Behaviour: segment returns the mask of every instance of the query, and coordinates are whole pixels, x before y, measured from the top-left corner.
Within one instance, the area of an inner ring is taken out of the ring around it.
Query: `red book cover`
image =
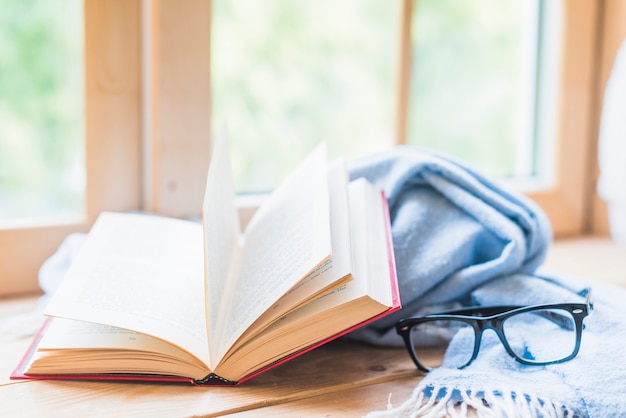
[[[217,385],[223,386],[230,385],[238,385],[291,360],[327,343],[375,321],[391,313],[401,309],[401,304],[397,280],[388,206],[384,193],[381,193],[386,219],[386,237],[390,276],[391,281],[390,285],[392,294],[392,307],[381,313],[307,347],[292,353],[276,361],[253,372],[236,382],[230,381],[213,374],[208,376],[201,380],[196,380],[188,377],[168,375],[111,373],[77,374],[25,374],[24,370],[33,355],[52,318],[47,319],[18,365],[11,375],[11,379],[21,379],[70,380],[121,381],[156,382],[185,383],[210,386]]]

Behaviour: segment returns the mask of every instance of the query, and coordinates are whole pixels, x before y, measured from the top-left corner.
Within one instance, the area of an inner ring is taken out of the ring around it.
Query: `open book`
[[[202,223],[144,214],[104,213],[97,219],[79,253],[44,313],[50,317],[11,377],[17,378],[192,381],[197,384],[235,384],[249,379],[259,373],[400,308],[386,200],[381,192],[362,179],[350,183],[342,161],[327,165],[325,147],[320,145],[258,209],[244,231],[240,231],[227,142],[219,140],[213,151],[204,198]]]

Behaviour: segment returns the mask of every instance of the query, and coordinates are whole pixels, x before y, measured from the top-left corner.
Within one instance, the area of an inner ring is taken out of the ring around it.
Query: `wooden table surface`
[[[404,349],[382,349],[344,341],[336,341],[302,356],[237,387],[195,387],[191,385],[61,381],[11,381],[8,377],[30,344],[31,337],[19,336],[7,327],[14,328],[15,322],[35,309],[37,297],[2,300],[0,304],[0,416],[143,416],[212,416],[235,413],[239,416],[248,416],[247,411],[258,415],[258,409],[276,405],[289,405],[271,410],[273,415],[293,416],[294,411],[307,411],[305,416],[329,416],[329,411],[341,417],[347,414],[362,415],[374,409],[385,409],[390,392],[399,401],[408,397],[421,377]]]
[[[229,414],[236,417],[261,416],[313,416],[328,417],[361,416],[373,410],[385,410],[388,402],[398,405],[408,398],[423,375],[417,371],[404,349],[382,349],[341,341],[336,341],[274,369],[238,387],[198,387],[182,385],[61,381],[11,381],[8,377],[30,344],[31,338],[18,335],[15,331],[17,321],[23,321],[25,329],[32,321],[32,313],[36,308],[37,296],[0,300],[0,416],[14,417],[25,416],[69,417],[78,416],[213,416]],[[626,286],[626,250],[613,246],[608,239],[585,239],[560,242],[552,247],[546,265],[560,271]]]

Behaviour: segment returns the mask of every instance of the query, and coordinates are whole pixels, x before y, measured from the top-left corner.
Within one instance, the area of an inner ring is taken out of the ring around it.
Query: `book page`
[[[205,257],[205,278],[206,282],[205,291],[209,345],[209,354],[214,353],[216,349],[214,345],[219,341],[219,337],[215,334],[220,320],[220,312],[224,310],[224,305],[231,303],[232,293],[227,293],[228,278],[232,275],[231,270],[236,271],[240,252],[239,241],[241,235],[238,216],[235,201],[235,190],[228,144],[224,138],[219,138],[215,144],[207,178],[203,207],[203,218]]]
[[[183,348],[204,361],[208,362],[206,327],[203,293],[204,282],[203,278],[202,227],[197,223],[148,215],[112,213],[103,213],[95,223],[66,276],[53,296],[45,311],[47,315],[108,325],[133,330],[162,339]]]
[[[364,278],[367,285],[368,295],[390,306],[394,303],[393,298],[394,286],[389,286],[390,281],[395,283],[395,264],[391,239],[388,235],[389,224],[387,206],[383,204],[384,196],[362,177],[350,183],[350,193],[351,203],[358,202],[351,205],[350,215],[353,223],[352,236],[354,245],[353,252],[354,273]]]
[[[216,368],[216,372],[224,377],[237,380],[265,365],[270,364],[290,354],[346,331],[391,309],[399,309],[399,303],[394,303],[394,295],[399,299],[393,264],[393,253],[387,250],[392,244],[387,232],[388,223],[382,195],[362,178],[350,183],[350,220],[352,239],[353,271],[354,279],[285,315],[231,353]]]
[[[331,254],[330,224],[328,183],[326,171],[326,146],[319,146],[272,195],[257,212],[250,222],[245,233],[245,240],[240,269],[231,280],[232,292],[236,297],[224,312],[224,316],[220,321],[218,358],[223,355],[251,324],[306,275],[327,260]]]
[[[340,159],[332,163],[328,168],[328,177],[329,191],[332,257],[319,266],[283,296],[251,326],[237,343],[241,343],[279,318],[300,305],[318,296],[324,292],[351,280],[352,266],[348,188],[349,180],[344,161]]]
[[[70,370],[80,370],[92,373],[121,372],[131,373],[140,370],[146,373],[159,374],[173,374],[201,379],[210,372],[204,363],[187,352],[154,337],[129,330],[98,324],[61,318],[53,318],[47,326],[38,344],[37,349],[30,372],[49,373],[66,373]],[[54,360],[48,360],[40,365],[37,358],[45,357],[49,358],[54,356]],[[163,363],[158,362],[163,358],[168,359]],[[156,353],[152,357],[149,353]]]

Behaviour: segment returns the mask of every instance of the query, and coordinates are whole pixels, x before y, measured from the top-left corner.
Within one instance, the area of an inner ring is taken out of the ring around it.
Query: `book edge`
[[[392,297],[392,304],[390,308],[353,326],[293,353],[290,354],[270,364],[247,375],[235,383],[238,385],[245,382],[289,361],[324,345],[353,331],[401,309],[401,302],[395,264],[395,256],[392,239],[390,218],[388,204],[384,191],[380,191],[381,196],[384,208],[386,237],[390,276]]]
[[[209,375],[203,379],[198,380],[188,377],[169,375],[125,374],[94,373],[88,374],[25,374],[23,370],[35,351],[52,318],[47,318],[43,325],[35,336],[32,342],[16,368],[10,376],[11,380],[74,380],[115,381],[184,383],[201,386],[234,386],[239,385],[272,369],[302,355],[322,346],[355,330],[373,322],[385,316],[401,309],[401,303],[397,278],[389,212],[387,200],[385,194],[381,191],[381,196],[384,207],[387,248],[390,276],[392,297],[392,305],[386,310],[357,324],[288,355],[268,365],[249,374],[235,382],[224,379],[214,374]]]

